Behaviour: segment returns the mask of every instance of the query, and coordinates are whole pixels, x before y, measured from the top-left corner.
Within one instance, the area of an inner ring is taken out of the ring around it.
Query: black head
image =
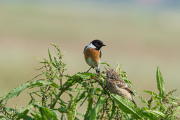
[[[107,46],[105,45],[104,44],[101,40],[93,40],[91,43],[95,46],[97,50],[101,50],[99,49],[103,46]]]

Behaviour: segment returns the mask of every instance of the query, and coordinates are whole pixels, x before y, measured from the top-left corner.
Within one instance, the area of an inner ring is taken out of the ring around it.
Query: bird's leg
[[[90,69],[86,72],[88,73],[91,68],[92,68],[94,67],[90,67]]]
[[[98,74],[100,73],[100,69],[97,68],[96,71],[97,75]]]
[[[96,73],[94,74],[99,75],[100,74],[100,70],[99,67],[94,69],[96,70]]]

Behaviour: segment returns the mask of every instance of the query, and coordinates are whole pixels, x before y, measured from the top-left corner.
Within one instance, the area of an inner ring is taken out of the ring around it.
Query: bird
[[[110,92],[111,93],[113,93],[128,99],[134,103],[136,105],[137,105],[133,98],[134,94],[132,90],[124,81],[120,79],[119,75],[116,70],[111,68],[106,68],[105,66],[106,72],[106,85]]]
[[[97,40],[94,40],[91,42],[90,43],[88,46],[85,46],[84,50],[83,54],[84,52],[84,56],[86,63],[90,66],[91,66],[89,70],[87,71],[88,73],[90,69],[93,68],[95,69],[97,74],[101,73],[100,72],[100,59],[102,55],[102,53],[100,49],[102,48],[100,47],[106,46],[101,40],[95,39]]]

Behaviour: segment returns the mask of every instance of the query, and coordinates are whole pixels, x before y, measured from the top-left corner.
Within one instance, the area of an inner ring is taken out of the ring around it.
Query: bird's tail
[[[131,101],[137,106],[136,102],[133,100]]]

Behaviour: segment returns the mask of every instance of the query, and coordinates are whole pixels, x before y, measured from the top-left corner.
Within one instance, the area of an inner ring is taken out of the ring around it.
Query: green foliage
[[[141,99],[143,107],[141,108],[137,106],[127,99],[117,95],[109,93],[109,92],[106,86],[106,74],[104,70],[98,75],[91,73],[82,73],[78,72],[72,76],[68,75],[64,75],[65,67],[66,65],[63,61],[63,54],[59,48],[56,44],[51,44],[56,48],[55,52],[57,56],[53,58],[48,48],[49,61],[45,58],[40,62],[44,66],[40,68],[34,70],[42,70],[42,72],[31,80],[23,84],[12,90],[6,95],[6,94],[1,97],[0,106],[0,118],[9,120],[14,119],[21,120],[19,119],[30,120],[59,120],[57,119],[66,120],[77,120],[81,118],[88,120],[104,119],[109,120],[113,119],[118,120],[123,119],[130,120],[134,119],[155,120],[165,119],[166,120],[172,120],[179,119],[176,114],[179,114],[180,104],[180,98],[176,96],[172,97],[172,93],[176,91],[176,89],[166,93],[164,87],[164,81],[161,73],[159,67],[157,67],[156,77],[157,83],[157,89],[159,90],[159,94],[152,91],[141,90],[144,92],[151,95],[150,100],[146,100],[142,97],[137,95],[136,91],[134,90],[135,95]],[[40,90],[36,91],[33,91],[29,94],[31,98],[28,105],[20,109],[18,107],[12,108],[7,108],[8,100],[14,97],[18,97],[18,95],[26,89],[31,89],[36,87]],[[122,80],[124,80],[132,89],[132,83],[127,77],[127,73],[121,69],[121,65],[118,64],[116,69]],[[86,101],[88,102],[87,110],[82,113],[79,113],[78,110]],[[62,96],[64,94],[69,94],[69,99],[67,100],[63,99]],[[39,76],[45,76],[45,79],[38,79]],[[101,63],[109,67],[111,66],[107,63]]]
[[[160,71],[159,66],[157,68],[156,75],[157,83],[157,87],[159,91],[159,96],[161,97],[161,101],[163,98],[165,93],[164,84],[163,78]]]

